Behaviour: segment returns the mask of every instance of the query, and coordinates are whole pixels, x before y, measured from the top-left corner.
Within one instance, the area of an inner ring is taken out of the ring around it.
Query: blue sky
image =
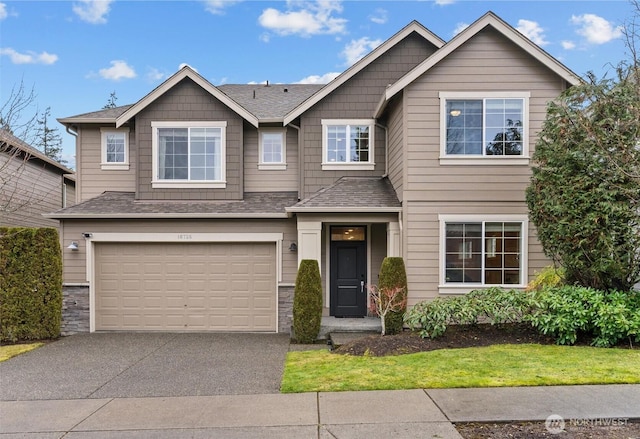
[[[490,9],[581,76],[591,70],[600,77],[626,56],[621,27],[633,14],[633,6],[627,0],[579,1],[507,1],[440,0],[412,1],[250,1],[228,0],[189,1],[81,0],[73,1],[22,1],[0,0],[0,104],[5,102],[12,88],[22,80],[27,88],[35,87],[37,105],[25,111],[25,115],[51,107],[52,117],[60,118],[97,110],[106,104],[111,93],[115,91],[118,105],[136,102],[186,63],[214,84],[263,82],[268,80],[272,83],[327,82],[414,19],[446,41]],[[61,125],[56,125],[63,136],[64,158],[74,166],[74,142]]]

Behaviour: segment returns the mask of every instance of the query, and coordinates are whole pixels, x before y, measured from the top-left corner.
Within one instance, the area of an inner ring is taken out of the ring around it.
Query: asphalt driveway
[[[0,400],[27,400],[105,398],[193,396],[278,393],[284,365],[285,356],[289,346],[289,337],[285,334],[201,333],[196,334],[148,333],[100,333],[70,336],[4,362],[0,362]]]

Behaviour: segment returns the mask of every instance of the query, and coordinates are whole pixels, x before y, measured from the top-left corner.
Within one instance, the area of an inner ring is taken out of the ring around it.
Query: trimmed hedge
[[[407,277],[404,262],[401,257],[385,257],[382,263],[379,275],[378,286],[379,290],[388,289],[399,287],[404,289],[404,298],[406,298],[408,293],[407,286]],[[396,334],[401,332],[403,328],[403,321],[406,310],[406,305],[402,311],[391,311],[386,314],[385,323],[386,334]]]
[[[16,228],[0,227],[0,340],[13,342],[24,340],[45,339],[59,337],[62,314],[62,256],[57,230],[52,228]]]
[[[314,343],[318,336],[320,330],[322,314],[322,287],[319,266],[317,260],[305,259],[301,261],[296,278],[293,305],[293,330],[295,339],[300,343]]]

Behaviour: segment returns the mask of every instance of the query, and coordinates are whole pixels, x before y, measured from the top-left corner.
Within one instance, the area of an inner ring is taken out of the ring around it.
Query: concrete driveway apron
[[[284,365],[285,356],[289,346],[289,336],[284,334],[196,333],[95,333],[70,336],[0,364],[0,400],[10,401],[23,400],[192,396],[255,394],[278,393]]]

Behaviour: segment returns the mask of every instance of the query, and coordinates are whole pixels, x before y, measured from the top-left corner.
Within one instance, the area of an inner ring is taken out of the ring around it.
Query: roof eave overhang
[[[58,122],[66,126],[66,125],[86,123],[100,123],[115,124],[117,119],[111,118],[98,118],[76,117],[72,117],[70,118],[61,118],[57,119]]]
[[[438,49],[444,46],[445,42],[415,20],[408,25],[375,49],[313,95],[284,116],[283,124],[287,125],[293,121],[339,87],[377,59],[413,32],[417,33],[423,37]]]
[[[144,109],[158,98],[184,79],[188,77],[204,89],[213,96],[250,123],[257,128],[259,124],[258,118],[252,114],[213,85],[189,67],[185,66],[180,70],[118,117],[115,122],[117,128],[123,125]]]
[[[289,218],[290,215],[286,213],[253,213],[249,214],[235,213],[215,213],[187,214],[183,213],[129,214],[66,214],[62,213],[58,214],[54,213],[44,214],[42,215],[47,218],[63,220],[70,219],[205,219],[214,218],[237,219],[276,219]]]
[[[381,114],[391,98],[433,67],[487,26],[491,26],[543,64],[568,83],[575,86],[583,81],[573,72],[508,24],[491,12],[489,12],[461,32],[431,56],[425,60],[386,89],[382,99],[376,110],[376,114]]]
[[[364,207],[360,208],[348,207],[342,208],[320,207],[289,207],[284,210],[293,213],[395,213],[402,212],[402,207]]]

